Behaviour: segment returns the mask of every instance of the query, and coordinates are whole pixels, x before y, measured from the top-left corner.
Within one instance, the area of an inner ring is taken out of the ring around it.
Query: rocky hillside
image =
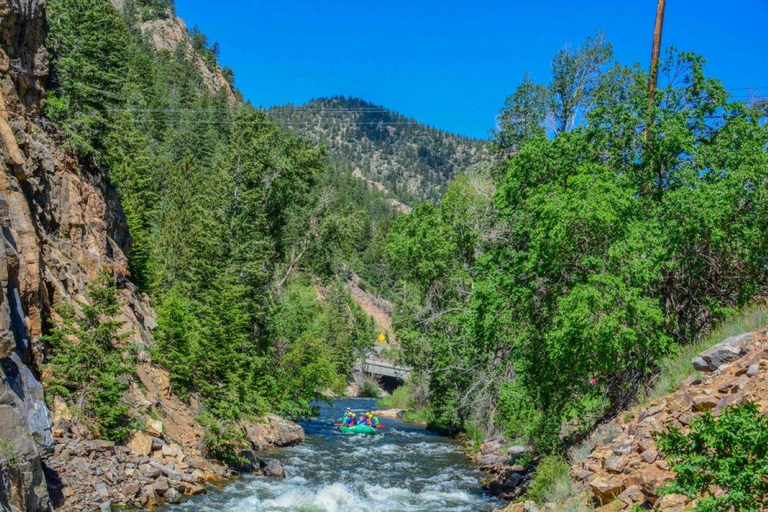
[[[692,368],[702,373],[687,378],[677,390],[669,395],[637,406],[599,428],[586,443],[588,454],[584,460],[574,461],[570,471],[572,477],[583,489],[583,493],[566,503],[574,510],[597,510],[602,512],[629,511],[636,507],[673,512],[693,510],[695,502],[680,494],[661,494],[660,488],[674,478],[669,462],[657,443],[657,435],[675,428],[686,434],[692,421],[709,410],[717,418],[727,407],[754,401],[764,415],[768,410],[768,336],[764,330],[730,337],[701,354],[692,361]],[[494,469],[500,477],[496,478],[498,488],[514,496],[517,486],[525,487],[530,482],[528,468],[498,465]],[[560,510],[559,506],[547,505],[540,507],[530,501],[511,503],[503,512],[546,511]]]
[[[426,199],[435,200],[440,198],[448,182],[460,172],[490,162],[490,157],[486,150],[484,141],[461,136],[421,124],[398,113],[359,99],[338,96],[313,100],[301,106],[287,105],[270,109],[270,115],[277,122],[326,146],[334,163],[375,184],[381,190],[385,190],[401,202],[411,204]]]
[[[675,393],[632,409],[606,427],[617,434],[614,438],[597,444],[586,460],[572,467],[572,474],[580,482],[589,486],[594,502],[603,506],[605,510],[627,510],[636,505],[643,507],[653,506],[661,510],[680,511],[692,508],[694,504],[681,495],[659,496],[659,487],[673,478],[669,465],[654,440],[655,436],[672,428],[682,429],[684,433],[693,419],[708,411],[717,417],[726,407],[752,401],[759,405],[763,413],[768,412],[768,338],[764,332],[747,333],[729,338],[703,353],[691,363],[701,376],[690,376]]]
[[[149,40],[156,51],[181,52],[194,63],[203,82],[211,93],[224,92],[232,106],[239,102],[237,91],[225,76],[222,68],[214,58],[205,59],[205,49],[196,48],[184,20],[176,16],[167,9],[162,16],[150,18],[140,22],[138,26],[142,33]],[[122,0],[110,0],[117,10],[123,12],[126,8],[126,2]]]

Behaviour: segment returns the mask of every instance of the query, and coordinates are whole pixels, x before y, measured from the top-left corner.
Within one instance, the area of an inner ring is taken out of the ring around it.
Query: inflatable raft
[[[374,435],[379,433],[378,429],[367,425],[361,424],[350,426],[339,426],[339,431],[343,433],[347,433],[364,434]]]

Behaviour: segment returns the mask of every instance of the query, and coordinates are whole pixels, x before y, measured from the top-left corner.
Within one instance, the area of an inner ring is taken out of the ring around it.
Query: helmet
[[[371,412],[367,412],[366,415],[368,417],[372,417],[373,415],[373,413]]]

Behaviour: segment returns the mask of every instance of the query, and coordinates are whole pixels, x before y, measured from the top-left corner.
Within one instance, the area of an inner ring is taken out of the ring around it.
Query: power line
[[[736,91],[751,90],[768,89],[768,86],[759,86],[757,87],[748,87],[734,88],[726,89],[729,91]]]

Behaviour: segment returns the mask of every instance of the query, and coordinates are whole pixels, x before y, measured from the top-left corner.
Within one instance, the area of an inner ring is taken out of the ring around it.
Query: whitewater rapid
[[[220,490],[196,497],[167,510],[190,512],[251,512],[272,511],[333,512],[339,511],[360,512],[396,511],[411,512],[453,511],[482,512],[499,508],[504,504],[481,491],[478,482],[478,472],[458,449],[456,442],[397,420],[382,419],[389,428],[382,434],[375,436],[340,434],[332,424],[348,406],[357,411],[374,409],[373,399],[342,399],[335,401],[333,406],[322,404],[319,418],[303,425],[307,433],[307,440],[303,445],[262,453],[263,458],[278,458],[284,465],[287,475],[286,479],[246,476]]]

